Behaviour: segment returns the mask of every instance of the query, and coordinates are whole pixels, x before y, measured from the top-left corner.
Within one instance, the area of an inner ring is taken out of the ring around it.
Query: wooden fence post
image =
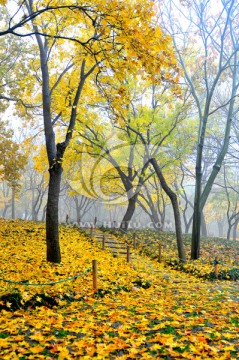
[[[127,262],[130,262],[130,245],[127,245]]]
[[[160,262],[161,264],[162,258],[162,247],[160,243],[159,242],[158,255],[158,262]]]
[[[103,235],[102,242],[102,250],[105,250],[105,243],[106,237],[107,236]]]
[[[217,257],[215,257],[214,264],[214,272],[216,277],[218,277],[219,271],[219,262]]]
[[[92,260],[93,276],[93,289],[96,293],[98,290],[98,281],[97,266],[97,260]]]
[[[91,224],[90,232],[90,236],[92,241],[93,235],[93,226]]]

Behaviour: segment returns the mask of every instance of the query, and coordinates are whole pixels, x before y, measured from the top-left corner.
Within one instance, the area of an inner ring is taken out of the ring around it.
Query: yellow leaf
[[[35,346],[29,349],[33,354],[36,354],[41,352],[46,348],[43,346],[37,346],[39,345]]]
[[[67,349],[68,348],[62,348],[60,351],[58,358],[58,360],[70,359],[69,358],[69,353]]]

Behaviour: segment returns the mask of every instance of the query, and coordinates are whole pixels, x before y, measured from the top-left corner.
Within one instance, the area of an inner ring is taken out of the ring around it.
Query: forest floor
[[[62,263],[57,265],[50,264],[45,261],[45,233],[44,224],[15,220],[0,220],[0,311],[0,359],[67,359],[239,359],[239,283],[230,276],[232,269],[236,274],[237,266],[237,253],[238,241],[231,244],[218,240],[202,242],[202,259],[192,264],[189,260],[183,269],[178,265],[175,247],[170,245],[174,234],[160,234],[160,241],[163,241],[163,260],[160,264],[154,257],[154,241],[149,243],[150,236],[157,236],[148,233],[144,242],[144,234],[138,234],[138,249],[131,254],[132,261],[128,264],[124,256],[116,257],[109,249],[102,251],[99,243],[91,243],[90,238],[76,228],[61,226],[60,232],[62,255]],[[215,250],[221,261],[221,278],[213,279],[213,261]],[[92,270],[92,260],[98,260],[98,292],[93,291]],[[223,280],[224,275],[229,280]]]

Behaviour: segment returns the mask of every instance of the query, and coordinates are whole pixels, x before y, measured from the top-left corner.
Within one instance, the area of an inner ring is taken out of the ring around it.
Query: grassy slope
[[[25,281],[31,283],[41,283],[62,280],[80,273],[89,268],[93,259],[98,259],[100,291],[97,295],[93,293],[91,272],[72,281],[63,282],[52,286],[39,286],[17,285],[1,281],[0,358],[4,359],[122,359],[210,359],[237,359],[239,352],[239,337],[238,282],[216,281],[211,282],[197,278],[183,272],[173,270],[142,255],[136,255],[133,264],[127,264],[124,259],[114,258],[110,252],[100,250],[96,245],[92,245],[77,229],[61,228],[62,265],[52,265],[45,262],[44,224],[19,221],[0,221],[0,277],[17,281]]]

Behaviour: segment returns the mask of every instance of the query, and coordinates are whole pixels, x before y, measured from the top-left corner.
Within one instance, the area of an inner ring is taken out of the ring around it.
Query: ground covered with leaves
[[[162,250],[162,258],[163,262],[173,269],[192,274],[198,278],[207,279],[215,279],[214,266],[214,261],[216,257],[219,264],[219,273],[216,278],[219,280],[239,280],[239,241],[234,241],[221,238],[211,237],[201,237],[200,258],[195,261],[190,260],[191,246],[191,234],[184,234],[183,236],[185,251],[187,256],[187,260],[184,264],[178,260],[178,256],[175,233],[171,232],[161,232],[150,230],[145,230],[141,231],[130,231],[124,240],[133,245],[133,239],[135,236],[137,247],[141,254],[144,254],[153,259],[158,258],[159,248],[159,244],[161,244]],[[120,236],[118,232],[116,236]]]
[[[0,323],[0,359],[121,359],[239,359],[239,306],[238,281],[217,280],[209,281],[178,270],[172,269],[165,262],[159,263],[136,251],[132,256],[132,263],[127,263],[125,259],[115,257],[107,250],[103,252],[97,244],[93,244],[78,229],[62,227],[60,231],[62,252],[62,265],[53,265],[45,262],[45,235],[44,224],[21,221],[12,221],[0,220],[0,276],[1,280],[0,297],[1,318]],[[96,294],[93,290],[91,265],[94,259],[98,261],[99,290]],[[48,283],[56,283],[49,285],[43,285]]]

